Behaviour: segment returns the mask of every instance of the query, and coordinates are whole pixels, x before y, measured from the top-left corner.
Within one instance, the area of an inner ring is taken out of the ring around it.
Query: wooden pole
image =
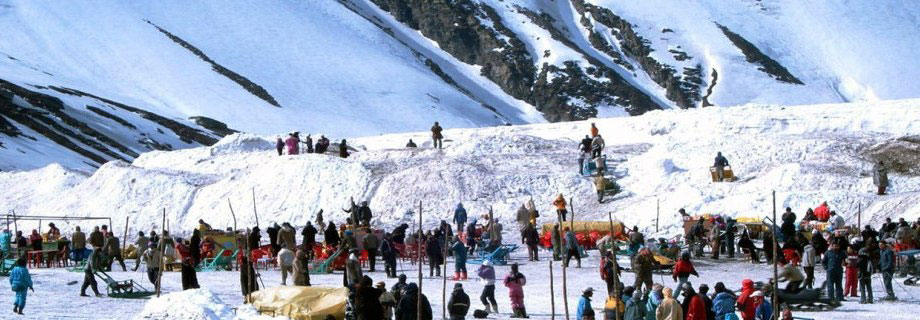
[[[422,208],[422,203],[423,202],[419,201],[419,221],[417,235],[417,242],[418,274],[418,285],[419,289],[417,303],[417,319],[423,319],[422,308],[422,283],[423,285],[422,272],[422,230],[423,217]]]
[[[233,221],[233,231],[235,232],[237,229],[237,222],[233,208],[229,198],[228,199],[228,204]]]
[[[562,274],[562,286],[563,302],[565,314],[565,319],[569,320],[569,312],[567,294],[567,264],[565,258],[569,253],[565,252],[563,257]],[[560,234],[561,241],[565,238],[564,234]],[[574,208],[571,204],[571,198],[570,200],[570,205],[572,209]],[[572,214],[572,218],[574,218],[574,211]],[[562,225],[562,221],[560,221],[560,226]],[[561,233],[565,231],[560,230]]]
[[[131,216],[126,216],[126,221],[125,226],[124,235],[122,239],[122,244],[121,249],[123,257],[127,247],[127,238],[129,222],[129,217]],[[143,253],[139,253],[137,254],[141,254]]]
[[[614,227],[612,217],[612,212],[608,212],[608,218],[610,231],[611,242],[614,246],[611,248],[612,256],[612,262],[613,266],[612,275],[607,275],[613,277],[614,286],[614,290],[613,294],[616,299],[620,299],[621,295],[619,291],[618,266],[616,263],[616,255],[617,247],[615,242],[614,233]],[[616,312],[615,320],[620,320],[619,312]],[[601,257],[601,259],[605,259],[605,257]],[[635,276],[639,276],[638,274]]]
[[[14,235],[18,234],[18,221],[17,219],[15,210],[11,210],[12,212],[14,228]]]
[[[241,266],[240,272],[245,272],[249,273],[249,277],[247,277],[245,285],[248,293],[244,298],[244,303],[251,303],[251,293],[254,289],[252,284],[253,284],[252,278],[255,268],[251,266],[253,266],[251,251],[249,240],[251,232],[247,227],[245,234],[245,238],[243,239],[245,254],[244,260],[244,265]]]
[[[660,199],[656,199],[656,233],[659,232],[660,211]]]
[[[771,231],[773,232],[772,236],[773,246],[773,274],[774,284],[772,292],[772,302],[773,306],[772,319],[777,320],[779,319],[779,306],[777,302],[778,278],[778,267],[776,261],[778,260],[777,251],[778,242],[777,242],[775,233],[776,227],[776,193],[774,189],[772,193],[773,205],[773,227]]]
[[[549,272],[550,290],[551,312],[551,319],[555,320],[555,308],[554,287],[553,264],[553,259],[551,256],[548,260],[549,264]]]
[[[165,237],[166,223],[166,211],[163,207],[162,214],[162,222],[161,227],[160,240],[158,244],[159,250],[161,257],[160,264],[157,277],[156,285],[156,289],[157,297],[159,297],[161,293],[162,276],[164,269],[165,265],[165,261],[164,246],[166,241]]]
[[[443,263],[442,284],[442,315],[443,319],[448,319],[446,307],[446,291],[447,269],[447,244],[453,239],[448,239],[447,234],[445,228],[442,227],[442,233],[444,236],[445,242],[443,245],[443,256],[442,254],[444,265]],[[450,226],[446,226],[446,228],[450,228]]]
[[[255,191],[253,186],[252,190],[253,208],[256,221],[256,226],[259,227],[259,221],[256,206]]]
[[[858,205],[858,216],[857,229],[862,228],[861,217],[861,202],[859,202]]]

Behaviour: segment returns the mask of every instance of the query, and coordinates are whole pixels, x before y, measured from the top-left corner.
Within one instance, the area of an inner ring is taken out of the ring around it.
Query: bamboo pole
[[[422,236],[422,224],[423,222],[422,203],[423,202],[419,201],[419,220],[416,245],[417,244],[418,273],[418,287],[419,287],[417,303],[417,319],[423,319],[422,312],[422,286],[423,282],[422,275],[422,252],[421,254],[422,242],[421,240]]]
[[[861,202],[859,202],[858,205],[858,216],[857,229],[862,228],[861,217]]]
[[[550,290],[551,312],[551,319],[555,320],[555,306],[554,287],[553,264],[553,259],[551,256],[549,260],[548,258],[549,266],[549,272]]]
[[[256,226],[259,227],[259,221],[256,207],[255,190],[253,186],[252,190],[253,208],[254,213],[256,221]]]
[[[443,319],[448,319],[447,311],[446,306],[446,292],[447,270],[447,244],[452,240],[447,238],[447,230],[443,227],[441,227],[443,236],[444,234],[445,242],[443,245],[443,256],[442,254],[444,265],[443,263],[442,284],[442,315]],[[449,225],[445,228],[451,228]]]
[[[775,235],[776,225],[776,192],[774,189],[772,193],[773,207],[773,227],[771,232],[773,232],[772,236],[773,246],[773,277],[774,283],[772,293],[772,302],[773,306],[772,319],[778,320],[779,308],[777,301],[778,279],[778,267],[776,262],[778,261],[777,250],[778,243],[776,239],[776,233]]]
[[[613,277],[614,287],[614,294],[615,299],[620,299],[621,295],[619,291],[619,283],[618,274],[619,268],[616,262],[616,255],[617,247],[615,242],[614,233],[614,227],[612,217],[612,212],[608,212],[608,217],[610,233],[611,241],[613,245],[611,249],[612,255],[612,262],[613,266],[612,275],[607,275]],[[615,312],[616,316],[615,317],[616,320],[620,320],[619,312]],[[605,259],[605,256],[600,258]],[[638,273],[636,276],[639,277]],[[620,302],[623,303],[623,301]]]
[[[160,256],[161,254],[160,264],[157,277],[156,286],[156,292],[158,298],[161,293],[161,289],[163,270],[165,267],[165,261],[164,246],[166,241],[165,237],[166,213],[165,207],[162,210],[162,222],[161,227],[160,240],[158,244],[159,250]]]
[[[568,266],[565,260],[568,255],[568,252],[565,252],[563,257],[562,276],[562,284],[563,302],[565,314],[565,319],[569,320],[569,313],[567,293],[567,270]],[[573,211],[574,206],[571,203],[572,198],[570,200],[570,207]],[[565,237],[564,234],[559,235],[562,241]],[[572,219],[574,219],[574,212],[572,212]],[[563,221],[560,221],[560,225],[562,225]],[[569,225],[573,227],[573,222]],[[560,232],[564,232],[561,229]],[[568,261],[569,263],[572,261]]]
[[[236,232],[237,228],[237,222],[233,208],[229,198],[228,199],[228,204],[233,221],[233,226],[234,224],[233,231]]]
[[[129,218],[131,216],[126,216],[126,220],[124,234],[122,241],[121,251],[123,256],[124,256],[127,248],[127,236],[128,232]],[[138,253],[141,254],[143,253]]]

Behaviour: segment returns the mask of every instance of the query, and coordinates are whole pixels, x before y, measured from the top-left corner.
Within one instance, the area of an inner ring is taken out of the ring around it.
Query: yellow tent
[[[295,320],[323,320],[327,315],[331,315],[338,319],[344,319],[347,294],[347,288],[309,287],[281,286],[266,289],[252,293],[253,305],[260,313],[277,316],[286,316]]]

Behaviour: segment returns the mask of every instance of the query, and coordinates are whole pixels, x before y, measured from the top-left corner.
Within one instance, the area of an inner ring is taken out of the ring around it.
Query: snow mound
[[[133,318],[137,320],[144,319],[174,319],[199,320],[242,319],[233,312],[231,307],[224,303],[221,299],[208,289],[192,289],[166,294],[160,297],[155,297],[148,301],[141,312]]]
[[[262,137],[256,135],[250,134],[236,133],[223,138],[220,140],[210,148],[212,155],[227,154],[242,152],[249,152],[273,150],[275,146],[273,142],[269,141]]]

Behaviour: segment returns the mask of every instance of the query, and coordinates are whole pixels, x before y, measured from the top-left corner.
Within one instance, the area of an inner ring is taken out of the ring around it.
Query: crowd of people
[[[278,156],[287,155],[312,154],[310,153],[324,154],[329,150],[330,144],[330,140],[322,134],[314,143],[312,135],[308,134],[305,138],[301,138],[300,131],[295,131],[290,133],[285,137],[277,137],[275,145]],[[443,149],[443,129],[438,122],[434,122],[430,130],[434,149]],[[338,151],[338,156],[342,158],[348,158],[350,155],[349,147],[346,139],[342,139],[337,145]],[[417,148],[418,146],[411,138],[405,148]]]

